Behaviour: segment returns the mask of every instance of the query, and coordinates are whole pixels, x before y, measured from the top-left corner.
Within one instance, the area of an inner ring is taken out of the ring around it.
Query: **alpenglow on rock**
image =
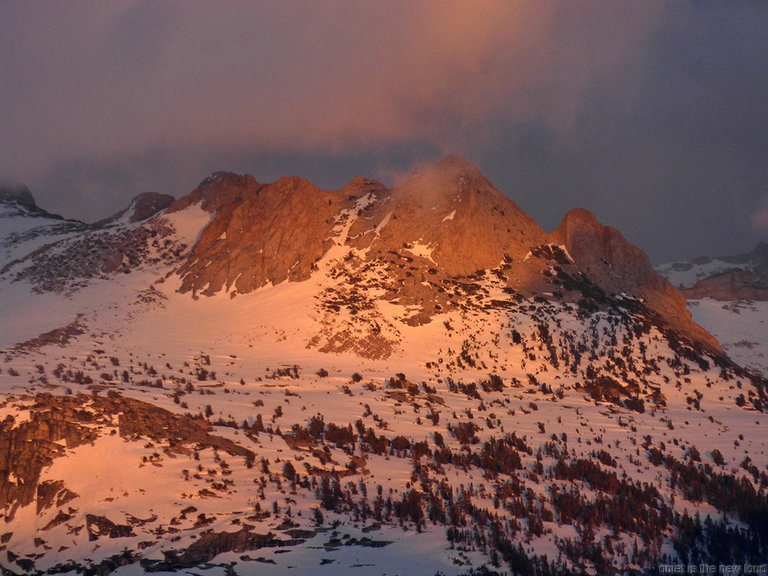
[[[348,250],[350,266],[360,269],[374,265],[383,267],[385,298],[422,308],[412,319],[413,323],[426,323],[435,312],[457,305],[445,296],[446,282],[496,268],[509,289],[528,297],[544,294],[574,302],[584,300],[579,279],[585,278],[608,297],[623,294],[639,298],[671,328],[711,349],[719,349],[717,341],[693,322],[682,295],[652,267],[645,252],[627,242],[618,230],[601,224],[586,210],[572,210],[550,236],[511,200],[494,187],[475,166],[461,158],[451,155],[390,190],[375,180],[357,178],[338,191],[325,191],[300,178],[285,178],[270,184],[261,184],[251,177],[219,172],[204,181],[191,195],[176,202],[170,212],[198,203],[213,216],[178,273],[182,279],[181,291],[208,297],[222,291],[244,294],[269,284],[309,279],[315,266],[332,247],[340,245]],[[551,259],[558,259],[556,273],[552,273]],[[579,281],[564,281],[565,276]],[[540,249],[551,244],[557,248]]]
[[[631,573],[664,564],[681,565],[697,554],[725,566],[768,557],[768,442],[768,384],[763,375],[765,303],[690,302],[692,312],[721,337],[726,352],[686,314],[682,295],[656,274],[642,251],[585,210],[572,210],[549,235],[467,161],[452,156],[390,189],[375,180],[356,178],[340,190],[325,191],[298,177],[263,184],[251,176],[219,172],[164,210],[168,197],[143,194],[115,218],[99,226],[56,218],[39,209],[0,199],[0,482],[0,564],[8,574],[101,573],[319,574],[325,570],[458,576],[474,573]],[[726,310],[750,331],[711,322],[710,313]]]

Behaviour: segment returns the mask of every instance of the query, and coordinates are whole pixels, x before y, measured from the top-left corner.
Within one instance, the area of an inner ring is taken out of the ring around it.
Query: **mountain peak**
[[[179,199],[169,207],[169,212],[176,212],[194,204],[201,203],[201,208],[209,212],[215,212],[236,199],[245,195],[258,193],[262,186],[251,174],[241,175],[225,171],[218,171],[203,180],[190,194]]]
[[[171,205],[175,198],[167,194],[163,194],[156,192],[145,192],[136,196],[132,201],[129,210],[133,211],[130,217],[130,222],[136,222],[144,220],[150,217]]]
[[[449,156],[436,164],[420,171],[391,191],[391,202],[379,206],[374,212],[371,222],[386,223],[379,228],[370,246],[375,250],[387,251],[407,243],[417,243],[430,246],[431,258],[450,275],[473,274],[476,270],[495,267],[507,256],[523,258],[530,248],[544,242],[547,234],[510,199],[494,187],[473,164],[458,156]]]
[[[0,183],[0,202],[9,203],[16,203],[27,208],[37,208],[35,200],[29,189],[26,185],[18,183]]]
[[[661,316],[666,324],[695,341],[701,342],[714,350],[720,350],[718,342],[709,334],[694,323],[686,305],[685,297],[655,270],[645,252],[627,241],[618,229],[600,223],[590,211],[583,209],[574,209],[567,213],[560,225],[549,237],[553,243],[564,245],[576,263],[592,281],[610,293],[619,294],[623,293],[632,294],[646,301],[648,307]]]
[[[493,185],[487,180],[476,166],[459,156],[452,155],[446,157],[438,163],[419,170],[410,178],[395,187],[392,194],[398,199],[409,198],[422,204],[443,205],[459,199],[461,194],[471,189],[477,192],[493,189]]]
[[[473,276],[478,270],[492,270],[504,265],[513,267],[506,277],[509,287],[527,296],[558,291],[545,275],[546,262],[528,256],[546,253],[538,248],[551,243],[565,246],[576,267],[568,273],[583,274],[608,295],[628,294],[640,298],[669,326],[717,351],[719,343],[693,323],[682,295],[654,270],[645,252],[628,242],[617,229],[599,223],[591,212],[581,209],[571,210],[552,234],[548,235],[522,209],[493,186],[473,164],[458,156],[448,156],[390,190],[373,180],[357,178],[338,191],[323,191],[301,178],[283,178],[269,185],[258,184],[252,177],[220,172],[205,180],[190,196],[175,203],[176,207],[202,201],[203,209],[215,213],[214,219],[202,233],[187,262],[177,270],[182,278],[182,291],[212,295],[220,291],[246,293],[268,284],[309,279],[317,263],[337,245],[360,265],[383,266],[398,271],[403,264],[399,259],[408,258],[410,275],[398,279],[401,301],[434,302],[434,294],[427,294],[420,279],[436,274],[445,279]],[[426,321],[435,310],[422,306],[420,321]]]
[[[458,172],[475,172],[479,174],[480,172],[479,168],[474,164],[470,162],[460,155],[447,155],[435,165],[435,168],[442,170],[450,170]]]
[[[0,182],[0,205],[4,205],[3,213],[40,218],[45,218],[60,221],[65,219],[59,215],[51,213],[37,206],[34,197],[27,186],[23,184],[14,182]]]
[[[91,226],[94,228],[100,228],[108,225],[112,225],[126,221],[130,223],[140,222],[149,218],[164,209],[170,206],[174,201],[173,196],[168,195],[155,192],[144,192],[134,197],[128,207],[116,213],[110,217],[96,222]]]

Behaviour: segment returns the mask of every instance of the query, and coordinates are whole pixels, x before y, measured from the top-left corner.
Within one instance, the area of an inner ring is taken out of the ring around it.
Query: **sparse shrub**
[[[449,425],[448,429],[457,440],[462,444],[475,444],[479,442],[479,438],[475,435],[479,428],[474,422],[459,422],[455,425]]]
[[[284,477],[290,481],[294,481],[296,477],[296,471],[292,463],[288,461],[286,461],[283,466],[283,470],[282,473]]]

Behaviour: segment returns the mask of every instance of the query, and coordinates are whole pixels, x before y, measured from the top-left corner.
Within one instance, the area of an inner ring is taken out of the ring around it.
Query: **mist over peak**
[[[36,208],[36,203],[34,197],[27,186],[21,183],[7,182],[0,181],[0,202],[16,202],[24,206],[31,208]]]

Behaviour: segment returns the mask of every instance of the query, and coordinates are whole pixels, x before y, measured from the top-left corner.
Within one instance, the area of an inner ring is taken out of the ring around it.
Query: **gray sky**
[[[420,165],[454,152],[465,157],[550,232],[570,208],[585,207],[647,251],[654,262],[746,250],[768,235],[768,2],[538,1],[316,1],[90,1],[46,2],[5,0],[0,3],[0,179],[27,183],[42,208],[92,222],[121,209],[135,194],[151,190],[183,196],[214,170],[246,171],[265,183],[286,175],[301,175],[330,190],[358,175],[376,177],[390,185]]]

